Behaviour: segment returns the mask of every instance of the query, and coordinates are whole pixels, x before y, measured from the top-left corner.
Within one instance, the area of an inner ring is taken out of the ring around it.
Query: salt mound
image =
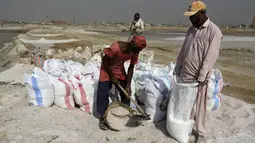
[[[72,42],[79,41],[78,39],[72,39],[58,40],[48,40],[44,38],[42,38],[38,40],[34,40],[20,39],[20,40],[25,43],[34,44],[55,44],[64,43],[68,43]]]
[[[47,34],[49,33],[45,34],[38,34],[28,33],[28,35],[36,37],[52,37],[64,35],[65,34]]]
[[[82,29],[73,29],[70,31],[77,33],[89,35],[98,35],[99,33],[98,32],[86,31]]]
[[[24,84],[24,78],[23,76],[25,72],[30,73],[34,68],[34,66],[32,65],[21,64],[17,64],[15,65],[11,68],[5,71],[0,73],[0,82],[12,83],[14,84],[19,83]]]
[[[24,57],[28,55],[28,49],[22,44],[18,44],[20,45],[17,45],[14,47],[16,50],[19,57]]]
[[[220,108],[215,112],[210,112],[208,115],[208,119],[206,123],[207,126],[208,142],[231,143],[236,142],[250,143],[254,143],[255,141],[254,134],[255,136],[255,104],[249,104],[243,101],[238,100],[234,98],[228,96],[224,96],[223,102]]]

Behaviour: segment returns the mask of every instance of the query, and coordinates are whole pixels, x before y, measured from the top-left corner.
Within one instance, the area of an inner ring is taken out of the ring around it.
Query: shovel
[[[123,87],[119,84],[117,84],[117,87],[123,92],[125,96],[133,102],[136,106],[138,110],[145,118],[145,120],[150,120],[150,118],[138,104],[136,101],[131,98],[131,96],[129,96],[129,95]]]

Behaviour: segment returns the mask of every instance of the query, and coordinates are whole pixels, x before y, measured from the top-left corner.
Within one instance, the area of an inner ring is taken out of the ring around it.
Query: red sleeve
[[[120,51],[120,49],[118,43],[119,42],[117,42],[113,43],[109,48],[106,48],[103,50],[104,54],[108,55],[111,59],[112,58],[116,56]]]
[[[131,64],[134,65],[138,63],[138,56],[132,56],[131,59]]]

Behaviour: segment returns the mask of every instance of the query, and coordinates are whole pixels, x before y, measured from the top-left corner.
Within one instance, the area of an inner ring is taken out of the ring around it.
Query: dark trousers
[[[108,107],[109,103],[109,91],[111,90],[112,86],[113,83],[110,81],[106,81],[104,82],[99,82],[98,86],[97,99],[97,111],[101,117],[102,116],[103,116]],[[121,98],[121,102],[129,106],[130,106],[130,100],[127,98],[126,97],[123,92],[116,87],[118,90],[120,94]],[[121,86],[125,89],[127,84],[126,81],[120,80],[119,81]]]

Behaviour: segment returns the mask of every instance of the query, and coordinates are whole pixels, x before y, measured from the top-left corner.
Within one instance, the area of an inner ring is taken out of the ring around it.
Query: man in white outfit
[[[139,13],[135,13],[134,17],[134,21],[131,23],[130,30],[131,34],[128,41],[131,40],[134,35],[141,35],[144,31],[144,23],[142,19],[141,20],[140,15]]]

